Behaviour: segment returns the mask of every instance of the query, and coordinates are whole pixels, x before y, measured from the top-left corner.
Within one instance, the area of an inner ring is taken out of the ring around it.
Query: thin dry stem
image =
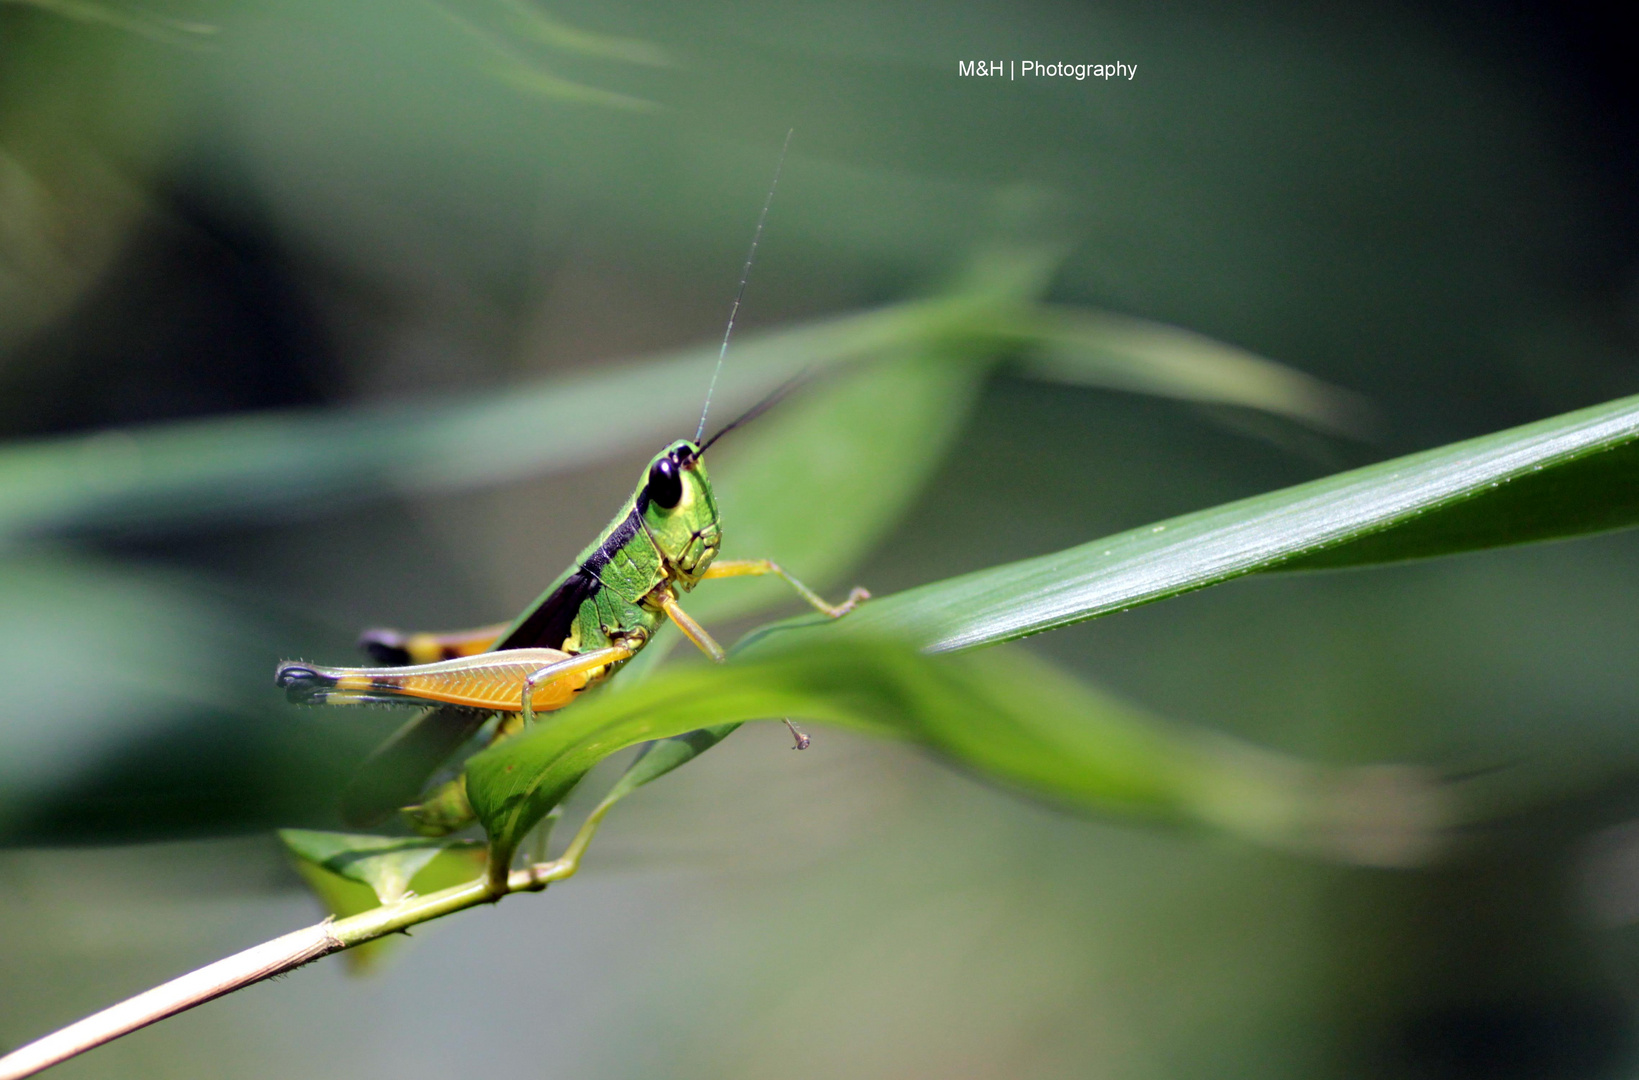
[[[285,935],[190,972],[28,1044],[0,1058],[0,1080],[19,1080],[156,1022],[242,988],[295,969],[320,958],[454,912],[498,900],[512,892],[540,890],[575,874],[597,820],[587,822],[561,858],[510,872],[503,891],[496,892],[485,878],[428,895],[409,897],[342,920],[329,920]]]

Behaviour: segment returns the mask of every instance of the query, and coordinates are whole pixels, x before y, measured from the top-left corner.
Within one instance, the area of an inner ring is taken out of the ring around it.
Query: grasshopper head
[[[678,584],[686,590],[694,586],[719,552],[721,534],[718,511],[699,446],[689,440],[680,440],[652,460],[637,502],[645,526],[667,563],[678,574]]]

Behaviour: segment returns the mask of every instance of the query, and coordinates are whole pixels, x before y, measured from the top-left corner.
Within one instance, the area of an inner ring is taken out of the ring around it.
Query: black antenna
[[[718,431],[700,447],[697,456],[703,455],[708,448],[729,432],[752,421],[777,404],[790,393],[808,381],[810,377],[810,372],[801,372],[777,387],[766,396],[724,427]]]
[[[718,378],[722,369],[737,315],[743,299],[760,238],[771,206],[792,136],[795,132],[793,128],[788,130],[776,167],[775,173],[757,223],[732,306],[717,360],[708,389],[694,441],[698,442],[704,431],[707,417]]]

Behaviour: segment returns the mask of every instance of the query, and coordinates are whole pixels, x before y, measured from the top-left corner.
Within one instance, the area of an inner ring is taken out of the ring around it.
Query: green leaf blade
[[[601,758],[642,740],[672,737],[707,727],[786,716],[919,743],[967,768],[1047,800],[1085,810],[1226,828],[1261,841],[1356,861],[1398,863],[1422,858],[1448,814],[1437,784],[1414,769],[1367,771],[1318,767],[1165,721],[1107,697],[1020,651],[934,658],[890,642],[842,639],[805,644],[752,660],[662,673],[635,690],[590,700],[548,724],[488,749],[468,762],[468,791],[500,857],[509,858],[520,839]],[[634,775],[617,797],[693,757],[717,737],[712,731],[694,745],[675,741],[647,775]]]
[[[960,650],[1020,638],[1263,571],[1361,566],[1639,525],[1639,397],[1632,397],[1183,516],[1041,557],[984,570],[872,601],[826,632],[820,620],[802,618],[757,631],[741,646],[754,655],[769,638],[820,632],[893,636],[932,651]]]

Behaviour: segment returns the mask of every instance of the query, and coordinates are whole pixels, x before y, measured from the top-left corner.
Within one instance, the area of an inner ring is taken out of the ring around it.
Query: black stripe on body
[[[603,587],[600,580],[584,566],[565,580],[563,584],[542,602],[517,629],[496,645],[495,649],[540,648],[561,649],[572,634],[575,620],[584,601],[596,595]]]
[[[642,508],[638,504],[616,528],[612,530],[599,546],[581,565],[584,570],[596,578],[620,550],[633,540],[642,528],[641,516]],[[640,503],[646,502],[646,496],[640,496]]]

